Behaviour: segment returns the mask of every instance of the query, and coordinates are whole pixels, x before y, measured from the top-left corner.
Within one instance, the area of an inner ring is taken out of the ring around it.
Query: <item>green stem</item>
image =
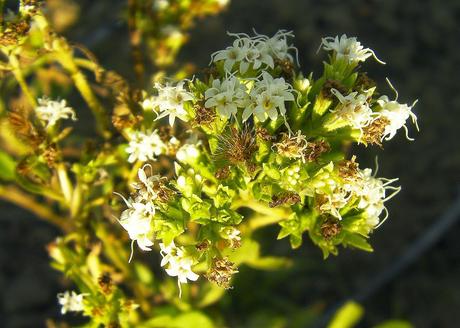
[[[13,54],[12,53],[9,57],[9,62],[12,68],[12,72],[26,97],[33,108],[37,107],[37,103],[35,98],[32,94],[26,82],[22,71],[20,65],[18,58]]]
[[[39,218],[60,228],[64,231],[70,231],[70,226],[66,222],[62,220],[62,217],[57,215],[51,210],[47,207],[38,202],[32,197],[24,193],[17,188],[13,186],[0,186],[0,198],[10,202],[29,211],[34,214]]]

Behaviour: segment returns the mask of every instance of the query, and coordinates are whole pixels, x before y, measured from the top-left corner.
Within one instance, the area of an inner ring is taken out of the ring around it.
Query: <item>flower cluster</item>
[[[63,99],[59,101],[55,101],[45,97],[38,99],[38,105],[35,109],[35,112],[38,118],[45,123],[47,129],[48,128],[54,126],[59,120],[64,119],[68,119],[70,118],[75,121],[77,119],[75,112],[72,108],[67,106],[67,102]]]
[[[231,72],[236,65],[240,74],[245,74],[249,69],[256,70],[263,68],[269,68],[273,69],[276,61],[283,61],[287,60],[293,62],[293,57],[289,52],[297,49],[288,43],[288,38],[293,36],[292,32],[280,31],[270,38],[266,36],[257,34],[253,38],[246,34],[238,34],[228,33],[236,38],[232,45],[223,50],[220,50],[212,54],[212,62],[216,63],[222,61],[225,72]]]
[[[78,294],[74,291],[68,292],[70,291],[65,291],[64,293],[60,293],[57,295],[58,301],[58,302],[61,306],[61,312],[62,314],[66,314],[68,312],[82,312],[84,309],[84,304],[83,302],[85,294]]]
[[[193,100],[192,95],[184,89],[184,85],[185,81],[181,81],[176,86],[168,85],[170,84],[162,85],[158,83],[154,85],[158,93],[158,95],[146,99],[141,105],[146,109],[158,110],[159,112],[158,119],[168,116],[170,125],[174,125],[176,117],[184,121],[188,121],[188,117],[187,112],[184,107],[184,102]]]
[[[344,33],[341,37],[326,37],[322,39],[321,45],[325,51],[332,51],[336,58],[337,59],[344,59],[350,63],[355,63],[364,62],[368,58],[372,56],[380,63],[385,64],[385,63],[378,59],[375,54],[374,51],[368,48],[364,48],[361,44],[355,37],[347,37]]]
[[[181,292],[181,283],[187,283],[188,280],[195,281],[200,277],[192,271],[192,266],[194,262],[193,258],[187,255],[184,249],[175,245],[173,241],[167,246],[160,242],[160,252],[163,257],[160,264],[163,267],[167,267],[165,270],[168,275],[178,278],[178,283],[180,294]]]
[[[245,242],[250,242],[251,229],[277,221],[281,227],[278,238],[289,237],[292,247],[299,247],[306,231],[314,243],[320,247],[324,255],[337,254],[339,245],[372,251],[368,238],[389,216],[384,204],[401,189],[392,185],[397,179],[376,178],[370,169],[360,169],[355,156],[348,160],[342,145],[351,142],[368,145],[381,143],[391,138],[411,118],[416,123],[412,107],[383,96],[376,98],[377,87],[357,76],[358,63],[373,55],[373,51],[365,48],[354,38],[323,38],[324,48],[333,52],[322,76],[317,80],[307,78],[294,67],[294,48],[287,40],[293,34],[283,31],[270,38],[262,35],[230,34],[235,37],[233,45],[212,55],[211,67],[204,76],[166,86],[156,85],[158,93],[142,103],[143,107],[159,112],[158,118],[168,116],[171,126],[177,117],[190,124],[189,139],[176,142],[181,145],[174,154],[167,152],[155,129],[156,120],[144,122],[140,130],[145,131],[146,126],[154,131],[151,135],[139,133],[139,137],[129,144],[130,162],[153,160],[160,154],[168,155],[174,164],[175,178],[168,181],[168,198],[160,197],[161,177],[146,174],[145,165],[138,173],[139,183],[133,185],[135,192],[125,202],[128,208],[122,212],[120,222],[141,249],[151,250],[155,240],[159,241],[162,262],[167,274],[177,278],[179,284],[197,280],[199,273],[220,287],[229,288],[232,275],[237,272],[237,265],[245,262],[253,264],[257,262],[244,250]],[[239,214],[240,207],[247,207],[255,212],[255,223]],[[286,71],[286,61],[291,64]]]
[[[129,155],[128,162],[133,163],[137,161],[145,162],[151,160],[151,161],[155,160],[159,155],[164,154],[167,150],[167,146],[161,139],[156,129],[153,132],[147,133],[140,131],[133,131],[130,135],[130,139],[128,147],[127,146],[126,151]]]

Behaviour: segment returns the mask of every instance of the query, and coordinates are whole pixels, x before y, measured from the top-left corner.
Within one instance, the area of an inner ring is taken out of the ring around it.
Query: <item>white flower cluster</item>
[[[356,200],[356,205],[360,210],[364,210],[366,216],[368,229],[371,230],[376,228],[386,220],[388,213],[384,204],[388,200],[397,194],[402,188],[391,186],[391,184],[399,179],[376,178],[372,173],[371,169],[367,168],[357,172],[357,176],[347,180],[346,184],[339,184],[333,180],[327,181],[329,188],[332,192],[325,194],[321,193],[326,200],[320,204],[320,211],[329,213],[340,220],[342,219],[340,212],[341,209],[348,205],[350,201],[355,202]],[[379,217],[383,211],[387,212],[385,218],[380,222]],[[393,191],[388,197],[387,194],[388,189]]]
[[[70,291],[64,291],[66,292],[57,294],[58,303],[61,305],[61,314],[65,314],[68,312],[81,312],[84,310],[83,299],[86,294],[78,294],[74,291],[68,292]]]
[[[341,119],[354,129],[359,129],[362,135],[363,129],[371,124],[376,120],[380,118],[385,118],[387,123],[381,139],[389,140],[393,138],[402,126],[405,130],[407,139],[412,140],[408,135],[408,130],[406,124],[409,117],[418,129],[416,114],[411,111],[416,102],[411,106],[399,103],[395,100],[391,100],[386,96],[381,96],[377,101],[379,108],[374,112],[367,101],[375,90],[372,88],[363,93],[353,92],[345,96],[335,89],[330,90],[338,98],[340,105],[335,109],[331,110],[332,113],[335,113],[337,118]]]
[[[162,256],[161,266],[166,267],[165,271],[169,276],[178,278],[178,284],[180,293],[179,298],[181,295],[181,283],[187,283],[189,279],[191,281],[196,281],[200,276],[193,272],[191,267],[194,263],[194,261],[191,257],[186,254],[185,250],[181,247],[177,247],[173,241],[167,246],[160,242],[160,252]]]
[[[263,72],[260,79],[255,81],[250,91],[245,85],[240,83],[233,75],[221,82],[220,80],[214,80],[211,88],[205,92],[205,107],[209,108],[215,107],[218,113],[223,116],[229,118],[233,115],[237,114],[238,108],[245,108],[242,114],[243,122],[248,120],[251,115],[254,115],[259,121],[264,122],[268,117],[272,120],[276,120],[278,115],[285,116],[286,112],[285,102],[295,100],[293,87],[282,78],[273,78],[268,72]]]
[[[352,37],[348,38],[344,33],[341,37],[327,37],[322,39],[321,45],[325,51],[333,51],[337,59],[343,59],[347,60],[350,64],[356,63],[363,62],[372,55],[375,59],[375,60],[382,64],[386,64],[377,58],[373,50],[363,47],[360,42],[358,42],[356,37]]]
[[[362,209],[366,212],[368,228],[372,229],[376,228],[384,222],[388,216],[388,212],[383,203],[397,194],[401,189],[401,187],[395,187],[390,185],[399,179],[376,178],[372,173],[371,169],[367,168],[359,171],[359,177],[353,189],[354,194],[359,197],[358,208]],[[385,218],[380,222],[379,217],[383,211],[387,212]],[[394,190],[389,196],[386,196],[386,190]]]
[[[57,101],[51,100],[46,97],[38,98],[38,105],[35,109],[36,114],[38,118],[42,121],[46,123],[46,128],[56,125],[57,121],[61,119],[68,119],[77,120],[75,111],[70,107],[67,106],[66,100],[62,99],[63,100]]]
[[[174,125],[176,117],[184,121],[188,121],[189,117],[187,112],[184,107],[184,103],[187,101],[191,101],[194,99],[192,94],[184,89],[184,85],[185,81],[180,81],[176,86],[168,85],[170,84],[163,85],[156,83],[154,88],[158,91],[158,95],[149,98],[143,101],[142,106],[146,109],[151,109],[155,111],[159,110],[159,114],[157,120],[167,116],[169,116],[169,122],[171,126]]]
[[[151,251],[151,246],[153,246],[154,233],[153,232],[151,223],[155,214],[155,206],[154,201],[158,198],[158,194],[154,191],[153,186],[160,178],[154,175],[148,176],[145,171],[146,167],[150,167],[150,165],[145,165],[140,169],[138,171],[138,176],[140,183],[133,184],[133,188],[137,191],[132,198],[126,199],[123,195],[116,193],[118,195],[123,199],[128,208],[122,212],[119,221],[123,228],[128,232],[129,236],[132,241],[131,246],[131,253],[129,261],[131,261],[133,253],[133,245],[136,241],[139,247],[139,248],[145,251]]]
[[[288,51],[295,50],[297,54],[297,49],[288,43],[288,38],[293,36],[292,32],[282,30],[277,32],[274,36],[270,38],[264,35],[257,34],[253,37],[243,33],[239,34],[227,33],[231,36],[236,37],[232,45],[223,50],[219,50],[211,55],[211,62],[215,62],[224,61],[224,71],[231,72],[236,63],[240,74],[245,74],[251,66],[255,70],[259,69],[263,65],[267,68],[274,68],[276,60],[288,60],[293,61],[293,57]]]
[[[156,129],[150,133],[145,133],[141,131],[134,131],[129,135],[130,139],[128,147],[127,146],[126,151],[129,155],[128,162],[133,163],[137,161],[145,162],[149,160],[155,160],[157,156],[161,155],[166,153],[167,149],[167,145],[162,141]]]
[[[338,99],[341,105],[335,109],[330,111],[337,115],[337,117],[343,120],[354,129],[358,129],[363,133],[363,128],[369,125],[373,120],[375,115],[374,114],[368,103],[368,97],[372,94],[374,89],[373,88],[368,90],[363,94],[358,94],[358,92],[352,92],[346,96],[342,95],[339,91],[335,89],[331,89],[331,93],[335,95]]]
[[[385,118],[390,122],[385,127],[385,129],[383,137],[385,140],[389,140],[393,138],[398,130],[402,127],[405,129],[407,139],[412,140],[408,135],[408,130],[406,124],[407,120],[410,118],[415,125],[418,131],[417,119],[416,115],[411,111],[416,102],[414,102],[410,107],[406,104],[400,104],[395,100],[391,101],[387,96],[381,96],[377,101],[380,107],[380,111],[378,112],[378,116]]]

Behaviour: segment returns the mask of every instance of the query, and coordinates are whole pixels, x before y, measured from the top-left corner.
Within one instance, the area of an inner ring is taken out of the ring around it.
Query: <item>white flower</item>
[[[346,96],[344,96],[337,90],[332,88],[331,91],[339,100],[340,104],[337,108],[330,111],[336,114],[337,118],[343,120],[345,124],[350,126],[355,129],[359,129],[362,133],[364,127],[368,126],[372,122],[374,118],[374,114],[367,101],[367,100],[374,90],[373,88],[367,90],[365,94],[358,94],[358,92],[353,92]]]
[[[131,155],[128,158],[128,162],[132,163],[139,160],[139,161],[144,162],[150,160],[155,160],[157,155],[158,156],[165,153],[167,149],[167,147],[161,139],[156,130],[155,130],[148,134],[141,131],[135,131],[129,135],[131,139],[127,148],[126,147],[126,152]]]
[[[408,130],[406,125],[406,121],[410,118],[415,125],[418,131],[417,119],[416,115],[411,111],[416,102],[411,106],[406,105],[408,104],[399,104],[396,100],[392,101],[386,96],[382,96],[376,101],[382,109],[378,112],[381,117],[385,118],[390,122],[385,126],[385,130],[382,139],[389,140],[393,138],[398,130],[402,127],[405,129],[407,139],[412,140],[408,135]]]
[[[234,40],[233,45],[226,48],[227,49],[221,50],[216,52],[211,55],[211,61],[213,62],[224,61],[224,70],[227,72],[231,72],[234,64],[241,61],[246,57],[247,53],[251,46],[251,41],[248,37],[241,38],[237,34],[238,39]],[[228,33],[232,36],[233,34]]]
[[[158,91],[158,95],[145,100],[141,105],[145,108],[150,108],[154,110],[158,109],[160,113],[157,118],[157,120],[169,115],[169,122],[171,126],[174,124],[176,116],[177,117],[184,121],[188,121],[189,117],[184,107],[184,102],[193,100],[194,99],[192,94],[184,89],[184,81],[180,81],[175,87],[167,84],[164,86],[156,82],[155,87]]]
[[[53,126],[61,119],[68,119],[70,118],[75,121],[77,118],[74,110],[67,106],[66,100],[54,101],[44,97],[42,98],[38,98],[38,105],[35,109],[36,114],[39,119],[47,123],[46,128]]]
[[[153,234],[151,222],[155,213],[155,208],[154,204],[150,202],[148,203],[137,202],[132,200],[127,200],[122,194],[115,193],[123,199],[128,208],[122,212],[119,221],[123,228],[128,232],[129,236],[132,241],[131,246],[131,254],[129,260],[130,263],[133,255],[133,245],[136,241],[139,247],[139,248],[145,251],[151,251],[151,247],[154,244],[152,240]]]
[[[158,193],[153,189],[154,185],[158,183],[161,179],[159,175],[155,175],[147,176],[145,171],[146,167],[149,167],[151,172],[153,172],[152,166],[150,164],[146,164],[138,170],[138,178],[141,183],[131,183],[132,187],[137,190],[137,195],[135,198],[135,202],[151,202],[158,198]]]
[[[164,269],[168,275],[172,277],[178,277],[179,297],[181,296],[181,283],[187,283],[189,279],[191,281],[195,281],[200,277],[193,272],[191,268],[194,263],[193,259],[185,254],[183,248],[177,247],[172,240],[170,245],[167,246],[160,242],[160,252],[162,256],[161,266],[168,266]]]
[[[232,72],[232,68],[239,62],[238,68],[241,74],[245,74],[251,66],[255,70],[259,69],[263,64],[270,68],[274,68],[275,60],[288,60],[293,61],[293,57],[288,52],[294,49],[297,54],[297,49],[287,43],[287,37],[293,37],[293,33],[282,30],[276,33],[272,38],[264,35],[256,34],[253,38],[243,33],[238,34],[228,33],[228,35],[236,37],[232,45],[223,50],[218,51],[211,55],[211,62],[215,62],[224,61],[224,70],[227,72]]]
[[[392,183],[399,179],[393,179],[377,178],[372,174],[372,170],[367,168],[359,171],[359,176],[355,184],[353,184],[353,193],[359,197],[358,208],[362,209],[366,212],[368,226],[369,230],[375,229],[383,223],[389,215],[384,204],[388,200],[397,194],[402,188],[391,186]],[[380,222],[379,217],[384,210],[387,213],[385,218]],[[393,192],[388,196],[386,196],[386,190],[392,190]]]
[[[246,87],[238,81],[237,77],[231,76],[221,82],[218,78],[212,81],[212,87],[205,91],[205,100],[206,98],[205,107],[208,108],[215,107],[219,115],[229,118],[233,115],[236,115],[238,107],[244,107],[247,102],[246,100],[248,96],[246,92]]]
[[[256,116],[261,122],[265,121],[269,116],[271,120],[276,120],[278,117],[278,113],[284,117],[286,113],[285,101],[295,101],[292,86],[285,82],[284,78],[278,78],[274,79],[271,75],[266,72],[263,72],[261,80],[256,82],[250,94],[254,102],[253,106],[247,106],[243,112],[242,116],[243,122],[247,120],[252,115]]]
[[[57,294],[58,303],[61,305],[61,314],[65,314],[68,312],[81,312],[84,310],[83,299],[86,294],[78,294],[74,291],[68,292],[70,291],[64,291],[66,292]]]
[[[357,38],[353,37],[348,38],[344,33],[340,38],[338,36],[334,37],[327,37],[322,39],[321,45],[325,51],[333,51],[337,59],[346,59],[350,63],[356,63],[365,61],[368,57],[373,56],[379,63],[386,64],[377,58],[373,50],[363,47],[360,42],[357,41]]]
[[[293,62],[293,57],[289,53],[290,50],[294,50],[297,55],[297,50],[293,45],[289,45],[287,41],[288,37],[294,37],[294,34],[290,31],[280,30],[271,38],[266,37],[264,47],[266,47],[271,55],[275,58],[281,60],[285,60],[287,59]]]
[[[339,211],[346,206],[352,195],[346,188],[336,187],[330,194],[322,195],[322,202],[319,208],[322,212],[327,212],[340,220],[343,219]]]
[[[187,162],[193,162],[199,157],[200,153],[200,152],[196,144],[184,144],[183,146],[179,148],[176,154],[176,157],[178,161],[186,163]]]

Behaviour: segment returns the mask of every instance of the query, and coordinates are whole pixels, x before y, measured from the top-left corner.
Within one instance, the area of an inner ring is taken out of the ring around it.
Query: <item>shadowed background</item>
[[[226,32],[250,32],[253,27],[260,33],[272,35],[279,29],[293,30],[296,36],[294,44],[299,49],[301,68],[307,75],[311,70],[320,76],[325,52],[315,53],[323,37],[345,34],[356,37],[388,64],[383,66],[370,59],[362,66],[391,97],[391,90],[385,86],[385,77],[389,77],[400,94],[399,101],[403,103],[419,100],[413,111],[419,116],[420,134],[410,125],[410,136],[415,137],[415,142],[407,142],[402,131],[392,140],[385,144],[385,149],[357,147],[351,151],[357,154],[362,167],[373,167],[374,157],[378,155],[380,168],[379,175],[387,178],[398,177],[403,188],[400,194],[387,203],[390,219],[375,232],[371,241],[376,252],[369,254],[342,248],[339,256],[323,261],[320,251],[304,237],[304,246],[292,252],[286,240],[274,242],[279,228],[269,228],[259,233],[259,240],[267,239],[264,252],[293,257],[296,265],[290,269],[277,272],[263,272],[242,268],[236,279],[234,288],[217,310],[229,312],[230,326],[259,327],[267,315],[291,316],[304,309],[306,319],[309,309],[329,309],[345,298],[369,286],[378,274],[389,267],[419,238],[427,233],[443,213],[457,198],[460,184],[460,148],[458,144],[460,113],[459,71],[460,67],[460,2],[455,0],[320,1],[308,0],[233,0],[228,9],[221,15],[200,20],[191,32],[190,41],[179,55],[179,62],[192,62],[198,67],[207,66],[212,52],[226,47],[231,41]],[[2,327],[40,327],[47,317],[59,317],[55,293],[62,291],[60,274],[50,269],[44,245],[55,238],[57,230],[34,219],[29,213],[1,202],[0,265],[0,322]],[[460,247],[457,240],[460,224],[456,222],[428,251],[417,257],[417,261],[362,301],[366,312],[362,328],[390,318],[404,318],[418,327],[451,327],[460,321],[460,281]],[[88,1],[79,1],[81,17],[65,34],[70,40],[85,44],[96,54],[102,65],[133,79],[127,28],[120,15],[125,1]]]

